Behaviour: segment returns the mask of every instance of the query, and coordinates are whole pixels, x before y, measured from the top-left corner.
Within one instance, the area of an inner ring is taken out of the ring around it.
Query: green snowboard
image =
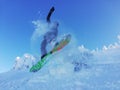
[[[30,72],[35,72],[39,70],[46,64],[48,60],[45,59],[49,58],[47,57],[53,54],[55,52],[60,50],[69,43],[71,39],[71,35],[69,34],[65,36],[64,37],[61,41],[60,41],[58,45],[51,50],[46,56],[39,61],[38,61],[36,65],[35,63],[35,65],[31,67]]]

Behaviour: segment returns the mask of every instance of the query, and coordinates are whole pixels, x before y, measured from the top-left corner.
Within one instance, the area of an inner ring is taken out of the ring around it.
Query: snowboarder
[[[57,38],[58,33],[58,29],[59,23],[57,22],[51,22],[50,18],[55,9],[56,8],[52,7],[49,12],[46,19],[47,23],[48,23],[49,31],[46,33],[45,34],[43,38],[43,40],[41,44],[41,59],[47,55],[47,50],[46,49],[47,45],[53,41],[55,42]],[[56,42],[55,46],[57,44]]]

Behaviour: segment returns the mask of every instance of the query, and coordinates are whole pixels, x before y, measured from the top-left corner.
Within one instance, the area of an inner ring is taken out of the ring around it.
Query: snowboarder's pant
[[[47,54],[47,49],[46,51],[47,44],[48,44],[55,39],[56,39],[57,36],[55,36],[57,35],[52,32],[47,32],[45,35],[43,40],[41,44],[41,55],[43,55]]]

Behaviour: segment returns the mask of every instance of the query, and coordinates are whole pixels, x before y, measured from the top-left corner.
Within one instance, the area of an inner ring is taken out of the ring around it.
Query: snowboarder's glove
[[[53,6],[50,10],[50,12],[53,12],[55,9]]]

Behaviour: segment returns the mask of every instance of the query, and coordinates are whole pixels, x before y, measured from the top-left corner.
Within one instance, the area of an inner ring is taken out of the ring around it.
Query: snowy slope
[[[29,54],[26,54],[21,57],[18,58],[17,56],[16,60],[17,60],[12,70],[9,71],[5,73],[0,74],[0,90],[120,90],[120,58],[120,47],[118,46],[112,45],[114,46],[103,48],[103,50],[99,50],[91,51],[81,46],[77,49],[72,49],[66,50],[67,48],[61,51],[54,54],[53,56],[49,57],[49,62],[39,71],[35,73],[33,73],[29,72],[29,69],[33,62],[35,63],[36,58],[33,56]],[[75,70],[76,67],[79,70]],[[24,67],[27,65],[27,68]],[[87,64],[87,66],[84,65]]]

